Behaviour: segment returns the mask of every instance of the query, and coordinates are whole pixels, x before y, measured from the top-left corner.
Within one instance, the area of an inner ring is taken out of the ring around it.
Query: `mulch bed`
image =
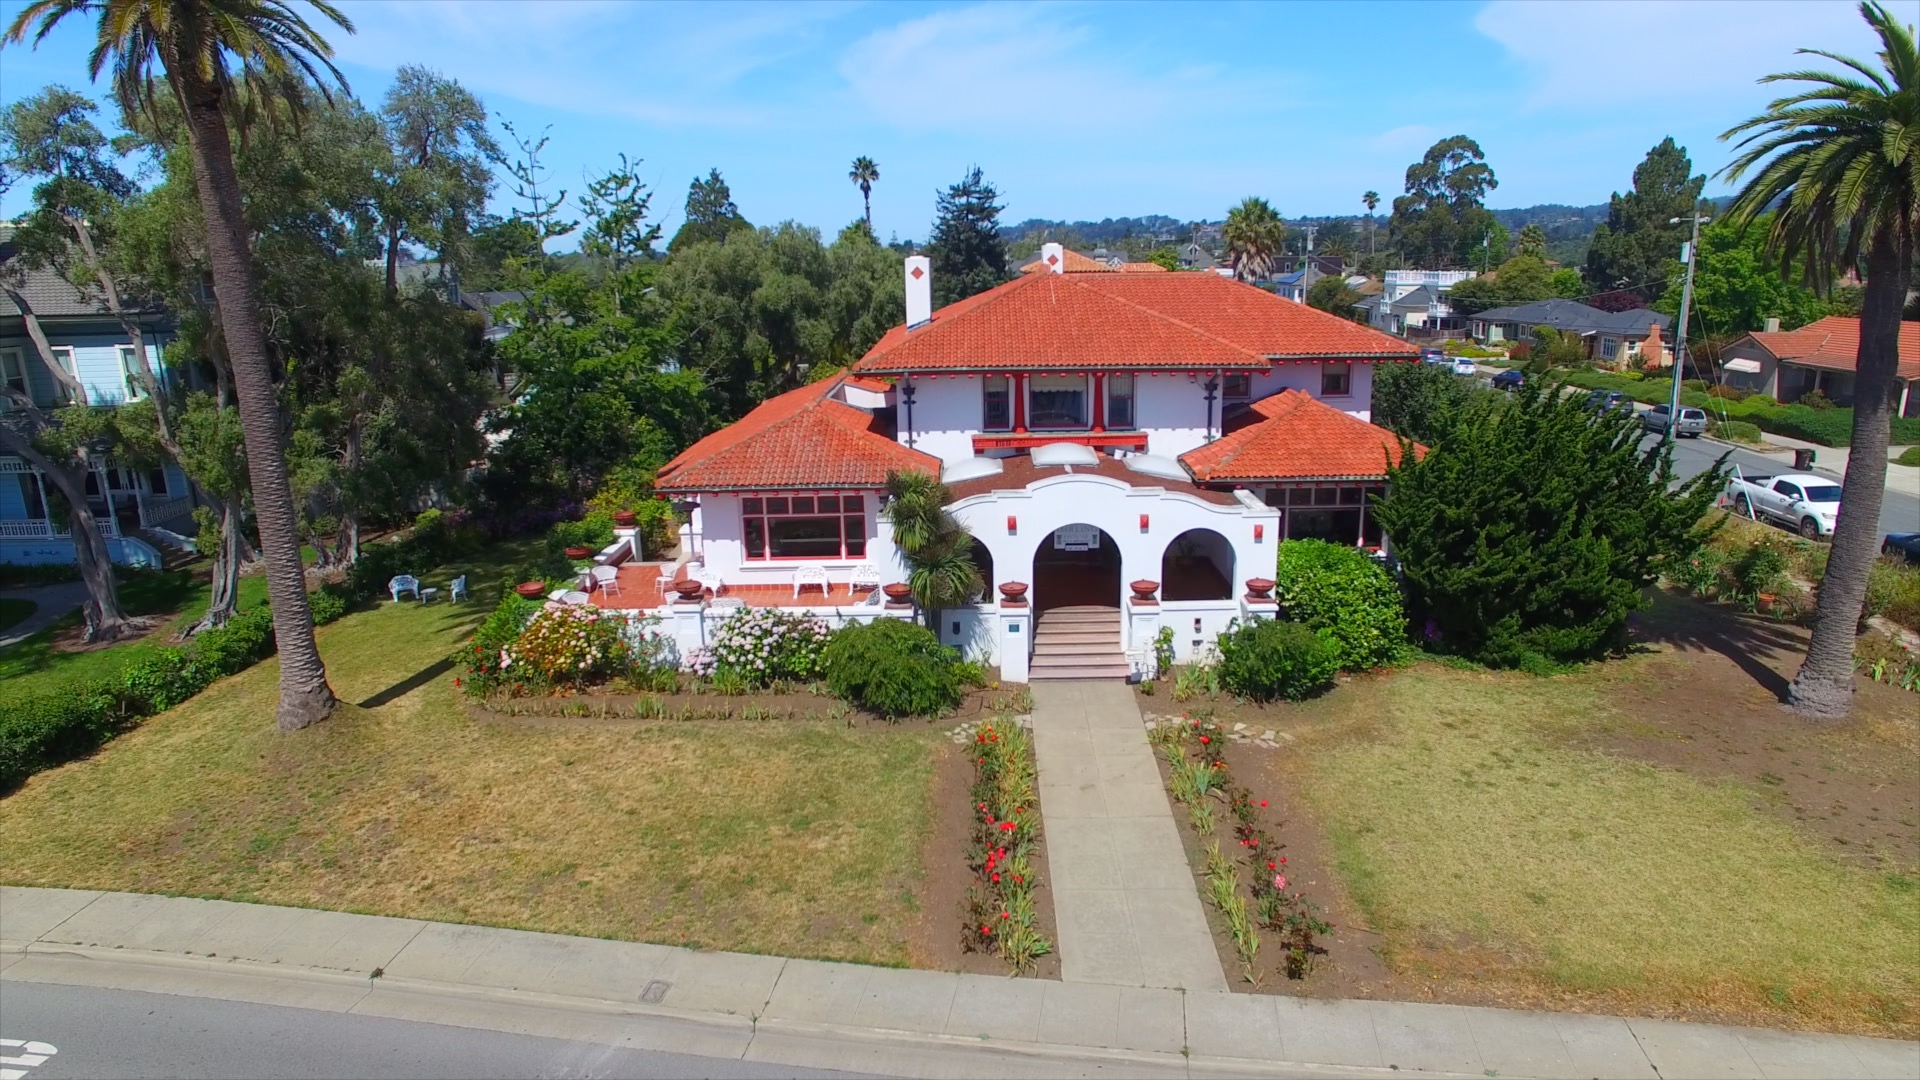
[[[933,789],[934,825],[923,850],[925,876],[915,898],[920,910],[907,942],[913,968],[991,975],[1007,975],[1009,965],[996,953],[968,952],[962,947],[962,920],[965,893],[976,877],[965,862],[975,816],[971,794],[975,766],[965,747],[942,744],[937,751]],[[1038,960],[1032,977],[1058,980],[1061,974],[1058,935],[1051,900],[1044,823],[1044,810],[1041,806],[1043,829],[1031,862],[1042,884],[1036,893],[1036,922],[1041,932],[1056,950]]]

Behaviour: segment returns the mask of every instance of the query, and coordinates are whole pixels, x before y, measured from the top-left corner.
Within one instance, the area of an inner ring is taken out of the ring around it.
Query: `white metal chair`
[[[720,596],[724,591],[725,586],[718,572],[703,566],[689,572],[688,576],[693,580],[700,582],[706,590],[716,597]]]
[[[458,602],[469,599],[467,576],[462,575],[452,580],[449,587],[449,602]]]
[[[574,606],[583,606],[589,604],[589,595],[585,592],[574,590],[563,590],[562,603]]]
[[[854,606],[875,607],[883,606],[887,599],[883,591],[876,587],[871,590]]]
[[[570,590],[563,588],[557,588],[547,593],[547,600],[555,602],[566,602],[566,598],[569,594]]]
[[[818,585],[824,598],[828,596],[831,588],[825,567],[818,564],[804,564],[795,568],[793,581],[794,597],[798,598],[804,588],[810,585]]]
[[[857,565],[853,570],[849,582],[850,590],[857,591],[863,589],[878,591],[882,582],[878,568],[875,564],[868,562]]]
[[[388,586],[394,602],[398,602],[403,594],[410,593],[418,600],[420,599],[420,586],[417,578],[410,575],[399,575],[390,579]]]
[[[603,565],[592,568],[591,576],[594,583],[603,594],[614,595],[619,595],[620,591],[617,580],[618,576],[618,567],[610,565]]]
[[[674,583],[678,580],[677,573],[680,567],[669,564],[661,567],[660,574],[656,582],[656,586],[662,597],[672,590]]]

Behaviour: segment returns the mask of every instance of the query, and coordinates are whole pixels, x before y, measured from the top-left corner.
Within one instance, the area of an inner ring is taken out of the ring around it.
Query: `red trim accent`
[[[1145,513],[1139,514],[1139,527],[1142,532],[1147,532],[1149,529],[1149,515]]]
[[[1254,524],[1254,541],[1259,542],[1263,539],[1264,533],[1264,526],[1261,524]]]
[[[971,437],[975,453],[996,449],[1027,449],[1052,443],[1074,443],[1095,448],[1145,450],[1148,446],[1148,434],[1144,432],[1114,433],[1068,432],[1041,433],[977,434]]]
[[[1007,531],[1009,535],[1017,535],[1017,516],[1009,515],[1006,520],[1007,526]]]
[[[1102,373],[1093,373],[1093,402],[1091,432],[1100,433],[1105,430],[1105,382],[1106,374]]]
[[[1025,405],[1026,397],[1027,377],[1026,373],[1017,373],[1013,376],[1011,389],[1013,396],[1013,432],[1023,434],[1026,430],[1026,412]]]

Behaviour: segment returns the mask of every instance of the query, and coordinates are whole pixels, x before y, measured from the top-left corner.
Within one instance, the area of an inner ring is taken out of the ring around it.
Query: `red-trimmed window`
[[[982,431],[1007,431],[1012,429],[1011,402],[1011,377],[1006,375],[988,375],[983,377],[982,386],[983,418]]]
[[[1243,401],[1251,398],[1251,372],[1231,372],[1224,375],[1222,389],[1224,398],[1228,401]]]
[[[754,497],[742,499],[743,535],[746,559],[753,561],[778,560],[832,560],[865,558],[867,540],[864,496],[821,494]]]
[[[1352,391],[1352,363],[1326,363],[1321,368],[1322,380],[1321,397],[1351,396]]]

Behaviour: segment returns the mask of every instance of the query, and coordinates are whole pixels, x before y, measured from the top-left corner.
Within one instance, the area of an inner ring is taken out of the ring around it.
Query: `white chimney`
[[[1065,269],[1064,257],[1065,249],[1060,243],[1050,242],[1042,245],[1041,256],[1049,272],[1057,274],[1065,274]]]
[[[929,322],[931,316],[931,266],[929,257],[916,255],[905,258],[904,273],[906,316],[906,325],[910,328]]]
[[[1764,323],[1764,332],[1770,333],[1779,332],[1780,328],[1780,319],[1776,317],[1767,317]]]

